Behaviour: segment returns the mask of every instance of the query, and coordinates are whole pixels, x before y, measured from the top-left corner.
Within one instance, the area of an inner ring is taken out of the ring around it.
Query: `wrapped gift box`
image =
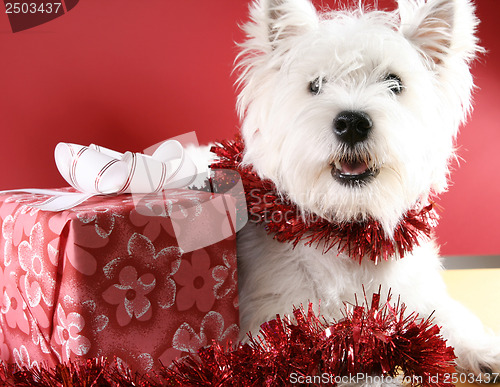
[[[133,370],[146,371],[158,369],[161,363],[167,367],[172,360],[210,343],[214,340],[221,342],[236,341],[238,337],[237,279],[236,268],[236,242],[226,198],[208,193],[181,189],[164,191],[161,195],[127,195],[94,197],[74,208],[60,212],[46,212],[30,206],[47,199],[38,195],[20,193],[0,195],[0,221],[2,233],[0,243],[0,324],[0,358],[7,362],[30,366],[44,362],[48,364],[103,356],[123,362]]]

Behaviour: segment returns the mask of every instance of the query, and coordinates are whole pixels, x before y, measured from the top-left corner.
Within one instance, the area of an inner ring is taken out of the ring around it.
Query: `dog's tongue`
[[[341,162],[341,167],[340,172],[345,175],[358,175],[362,174],[367,171],[368,167],[366,163],[364,162],[360,162],[357,161],[353,162]]]

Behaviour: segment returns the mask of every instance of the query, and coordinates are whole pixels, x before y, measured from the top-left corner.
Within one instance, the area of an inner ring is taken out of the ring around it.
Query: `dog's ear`
[[[268,17],[269,39],[271,43],[293,36],[302,34],[317,25],[318,18],[315,8],[309,0],[267,0],[266,2],[268,7],[266,11]]]
[[[475,10],[471,0],[398,0],[401,20],[401,30],[408,40],[414,44],[432,67],[438,66],[446,63],[449,58],[453,57],[470,62],[480,48],[476,45],[478,41],[475,35],[478,20],[474,14]]]
[[[261,45],[265,46],[269,49],[273,49],[282,42],[287,40],[292,37],[300,35],[314,28],[318,23],[318,18],[316,10],[310,0],[258,0],[251,6],[251,16],[253,24],[246,27],[248,35],[260,41]]]

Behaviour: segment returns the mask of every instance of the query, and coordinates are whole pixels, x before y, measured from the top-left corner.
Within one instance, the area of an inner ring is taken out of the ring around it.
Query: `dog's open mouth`
[[[332,167],[331,172],[333,177],[341,183],[349,185],[359,185],[367,183],[378,175],[380,169],[369,166],[369,161],[358,159],[351,160],[341,159],[334,161],[331,165]]]

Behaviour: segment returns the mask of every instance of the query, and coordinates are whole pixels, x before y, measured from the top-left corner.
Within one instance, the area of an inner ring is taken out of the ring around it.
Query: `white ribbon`
[[[73,207],[96,195],[131,193],[154,193],[170,188],[180,188],[191,184],[196,178],[197,170],[193,161],[188,157],[181,144],[175,140],[169,140],[162,143],[151,156],[139,153],[127,152],[121,153],[92,144],[88,146],[66,143],[60,143],[56,146],[54,156],[58,170],[66,181],[79,192],[65,192],[41,189],[27,189],[4,191],[0,193],[21,192],[52,195],[49,199],[33,206],[48,211],[62,211]]]

